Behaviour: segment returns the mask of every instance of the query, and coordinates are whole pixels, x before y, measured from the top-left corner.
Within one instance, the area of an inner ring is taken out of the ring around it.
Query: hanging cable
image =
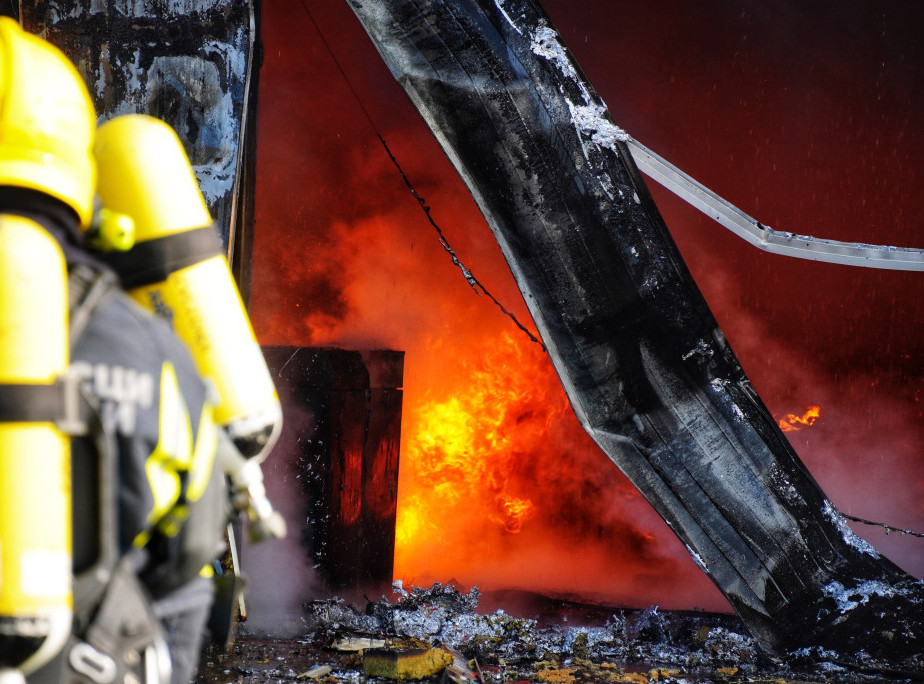
[[[902,536],[909,535],[921,538],[924,538],[924,533],[916,532],[912,530],[899,528],[879,522],[872,521],[846,514],[841,512],[844,518],[863,524],[871,526],[878,526],[885,529],[887,535],[896,532],[900,533]]]
[[[409,190],[425,214],[429,223],[437,233],[440,244],[449,255],[453,264],[459,268],[471,288],[480,296],[484,294],[533,342],[539,344],[545,352],[546,347],[537,336],[521,323],[514,314],[501,304],[474,275],[470,269],[466,267],[452,248],[440,227],[432,217],[431,209],[417,191],[393,154],[344,70],[306,4],[305,0],[300,0],[300,4],[314,27],[324,46],[364,116]]]
[[[406,185],[424,212],[429,222],[438,234],[440,243],[451,257],[453,264],[459,267],[472,289],[479,295],[483,294],[490,298],[501,311],[513,321],[515,325],[527,335],[531,341],[540,344],[545,352],[546,346],[535,336],[517,319],[515,315],[504,307],[484,286],[461,261],[457,256],[439,226],[432,217],[430,208],[416,190],[402,169],[383,138],[379,135],[379,139],[384,147],[386,152],[400,174]]]

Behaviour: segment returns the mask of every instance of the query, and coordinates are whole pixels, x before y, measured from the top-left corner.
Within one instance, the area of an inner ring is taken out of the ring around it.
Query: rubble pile
[[[249,636],[238,640],[230,653],[207,651],[198,684],[248,684],[297,681],[356,682],[416,679],[446,682],[547,682],[551,684],[578,682],[840,682],[920,681],[920,675],[884,671],[881,667],[849,668],[836,662],[832,654],[803,650],[786,659],[773,659],[761,650],[734,616],[689,612],[664,612],[653,606],[639,611],[609,611],[606,618],[578,624],[532,617],[515,617],[500,609],[488,615],[476,612],[480,596],[476,587],[466,594],[441,584],[408,590],[396,582],[394,603],[384,597],[360,610],[338,597],[305,604],[304,634],[296,640]]]

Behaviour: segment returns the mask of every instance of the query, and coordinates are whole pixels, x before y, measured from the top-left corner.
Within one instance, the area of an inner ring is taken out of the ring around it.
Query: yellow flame
[[[406,407],[408,434],[402,456],[402,490],[399,495],[396,543],[398,548],[440,539],[440,520],[474,516],[489,520],[511,533],[517,533],[539,510],[532,501],[509,490],[516,487],[508,482],[510,474],[523,454],[514,449],[510,433],[525,419],[532,419],[532,407],[543,404],[542,397],[536,395],[532,374],[522,366],[523,356],[519,341],[506,333],[478,363],[467,369],[469,382],[463,388],[455,388],[450,398]]]
[[[819,417],[821,410],[819,406],[809,406],[804,414],[800,416],[790,413],[786,415],[777,422],[782,431],[787,432],[800,430],[802,426],[812,426]]]

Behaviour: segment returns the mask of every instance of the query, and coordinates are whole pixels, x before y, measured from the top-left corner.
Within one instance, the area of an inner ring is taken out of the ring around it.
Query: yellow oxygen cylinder
[[[179,337],[189,346],[200,373],[215,382],[219,399],[215,414],[216,422],[225,427],[242,454],[258,462],[265,458],[280,429],[282,415],[279,399],[197,182],[179,138],[168,124],[147,115],[124,115],[108,121],[98,128],[94,151],[98,167],[98,194],[105,208],[131,216],[135,224],[135,246],[127,252],[106,257],[122,277],[123,284],[137,302],[170,321]]]
[[[64,257],[56,241],[40,225],[16,215],[0,215],[0,672],[19,669],[28,674],[50,660],[66,642],[72,626],[70,440],[55,425],[59,416],[59,387],[55,383],[67,367],[69,357],[67,279]]]

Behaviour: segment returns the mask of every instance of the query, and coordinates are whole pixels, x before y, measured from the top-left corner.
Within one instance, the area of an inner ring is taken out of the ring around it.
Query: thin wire
[[[300,3],[322,42],[326,50],[333,61],[346,85],[349,89],[363,114],[377,136],[381,139],[381,135],[378,130],[372,118],[342,67],[331,47],[313,16],[307,6],[305,0],[300,0]]]
[[[419,194],[393,154],[362,101],[306,4],[305,0],[300,0],[301,5],[359,107],[407,187],[425,214],[429,223],[437,233],[440,244],[449,255],[453,264],[459,268],[471,288],[480,296],[484,294],[533,342],[539,344],[545,352],[546,346],[506,308],[487,289],[464,264],[452,248],[441,228],[432,217],[430,208]]]
[[[438,224],[432,218],[431,209],[417,192],[394,156],[383,137],[379,134],[379,139],[392,162],[400,174],[406,185],[424,212],[429,222],[438,234],[440,243],[450,256],[454,265],[459,267],[471,287],[479,296],[483,293],[528,336],[531,341],[539,344],[545,352],[546,346],[535,336],[517,319],[515,315],[504,307],[484,286],[461,261],[453,250]]]
[[[840,513],[847,519],[867,525],[883,527],[886,530],[886,534],[890,534],[893,532],[898,532],[903,535],[909,535],[921,538],[924,538],[924,533],[917,532],[912,530],[904,529],[896,527],[879,522],[872,521],[843,513]]]

